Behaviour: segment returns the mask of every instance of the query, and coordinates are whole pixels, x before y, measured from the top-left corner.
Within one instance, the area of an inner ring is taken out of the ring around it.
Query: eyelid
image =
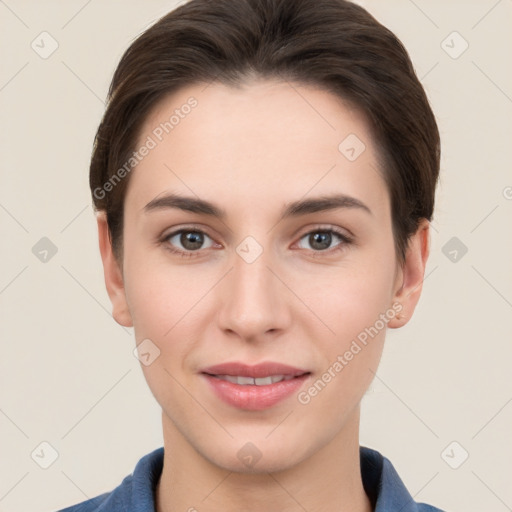
[[[349,229],[345,228],[335,225],[318,223],[319,224],[311,224],[305,228],[301,228],[298,233],[303,233],[299,235],[294,235],[300,238],[312,232],[321,231],[331,231],[350,240],[356,237]]]
[[[189,225],[183,225],[178,227],[172,228],[169,231],[165,230],[158,238],[162,238],[167,239],[172,236],[173,236],[182,232],[199,232],[205,234],[213,240],[215,238],[209,232],[209,228],[201,225],[196,225],[193,224]]]
[[[293,235],[295,239],[295,236],[299,240],[312,233],[319,231],[328,231],[334,233],[338,236],[350,243],[355,243],[356,236],[354,234],[350,229],[333,224],[317,223],[319,224],[311,224],[301,229]],[[321,252],[320,250],[315,252]]]

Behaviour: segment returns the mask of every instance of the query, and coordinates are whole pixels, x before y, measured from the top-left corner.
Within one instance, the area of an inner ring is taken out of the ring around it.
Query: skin
[[[157,512],[196,510],[205,511],[338,511],[365,512],[372,510],[360,478],[359,445],[360,402],[376,373],[386,335],[385,327],[307,404],[301,404],[295,394],[265,411],[246,411],[219,401],[198,373],[202,368],[227,361],[243,361],[250,364],[273,360],[313,372],[300,390],[307,390],[349,347],[354,339],[394,305],[401,305],[401,318],[390,318],[387,328],[401,328],[412,315],[420,295],[429,249],[429,223],[424,219],[410,241],[404,265],[398,264],[393,238],[389,194],[379,168],[378,154],[364,116],[332,94],[313,87],[277,81],[252,79],[238,89],[217,83],[193,85],[165,98],[147,117],[140,134],[140,143],[192,95],[199,103],[132,171],[125,201],[124,247],[122,263],[114,258],[103,212],[97,218],[105,281],[117,323],[134,328],[137,344],[148,337],[161,353],[149,366],[140,364],[151,391],[161,406],[165,453],[163,471],[156,492]],[[279,221],[281,211],[288,202],[336,193],[346,194],[364,203],[372,212],[359,208],[338,208]],[[156,197],[169,192],[205,199],[226,210],[225,220],[175,209],[144,212],[144,206]],[[205,231],[204,244],[190,257],[181,257],[166,248],[194,252],[179,236],[164,238],[181,228]],[[322,252],[308,234],[319,230],[333,227],[353,237],[353,243],[345,243],[334,234]],[[352,163],[337,148],[349,134],[356,134],[367,149]],[[264,251],[250,264],[235,251],[247,236],[252,236]],[[262,457],[253,467],[246,466],[236,455],[248,441],[257,447]]]

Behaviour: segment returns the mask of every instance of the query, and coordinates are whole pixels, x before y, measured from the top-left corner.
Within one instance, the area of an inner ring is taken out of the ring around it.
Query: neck
[[[197,452],[164,413],[162,414],[164,437],[164,466],[155,492],[156,512],[190,511],[211,512],[221,510],[228,512],[243,510],[249,512],[264,510],[270,512],[360,512],[372,512],[370,501],[364,491],[361,477],[358,434],[359,428],[359,407],[341,432],[318,451],[295,466],[275,472],[263,471],[256,473],[238,473],[223,469]]]

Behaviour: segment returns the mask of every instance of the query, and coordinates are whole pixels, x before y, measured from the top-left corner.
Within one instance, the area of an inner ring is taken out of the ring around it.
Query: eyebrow
[[[326,195],[314,198],[299,200],[286,204],[279,220],[314,213],[342,208],[359,209],[373,215],[369,207],[360,200],[350,196],[342,194],[335,195]],[[224,220],[226,219],[227,215],[226,211],[212,203],[203,199],[179,195],[171,193],[159,196],[148,203],[143,209],[144,213],[148,213],[152,211],[171,209],[180,209],[184,211],[211,216]]]

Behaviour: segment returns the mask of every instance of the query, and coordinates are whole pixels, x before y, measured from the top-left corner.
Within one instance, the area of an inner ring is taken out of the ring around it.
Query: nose
[[[246,341],[255,341],[273,337],[287,329],[290,324],[290,293],[276,269],[277,265],[273,262],[269,251],[265,250],[253,261],[249,252],[256,250],[253,245],[248,253],[243,253],[243,248],[233,255],[233,262],[231,270],[224,279],[219,291],[220,312],[218,318],[220,328],[224,331],[237,334],[240,338]]]

